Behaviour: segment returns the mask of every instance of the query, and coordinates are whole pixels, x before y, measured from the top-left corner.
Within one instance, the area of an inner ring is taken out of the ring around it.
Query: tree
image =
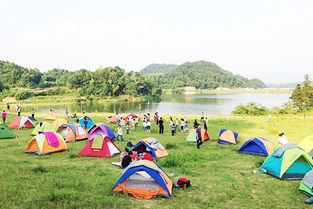
[[[312,83],[308,75],[305,75],[305,79],[302,87],[301,84],[297,84],[295,88],[292,93],[291,97],[290,98],[293,102],[294,106],[301,110],[301,111],[313,106],[313,88]]]

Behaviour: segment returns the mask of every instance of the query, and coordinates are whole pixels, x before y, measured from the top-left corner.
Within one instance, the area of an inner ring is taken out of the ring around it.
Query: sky
[[[181,64],[187,61],[193,61],[204,60],[216,63],[224,69],[250,78],[259,78],[267,83],[290,83],[302,81],[305,74],[313,75],[313,0],[207,0],[87,0],[0,0],[0,60],[6,60],[30,68],[38,68],[41,72],[56,68],[75,70],[83,69],[94,70],[100,67],[119,66],[127,70],[137,71],[152,63]]]

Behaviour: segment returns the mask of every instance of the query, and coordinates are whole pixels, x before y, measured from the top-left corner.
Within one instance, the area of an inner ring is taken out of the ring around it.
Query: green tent
[[[313,170],[310,171],[306,174],[301,182],[300,181],[299,191],[309,196],[310,197],[312,197],[313,195]]]
[[[16,134],[15,134],[8,129],[3,125],[0,125],[0,139],[6,139],[15,138],[17,137]]]
[[[295,144],[285,144],[280,147],[273,152],[265,161],[262,165],[260,169],[261,173],[266,173],[280,179],[285,179],[289,180],[296,179],[302,179],[306,173],[313,169],[313,161],[310,155]]]
[[[40,130],[41,133],[42,132],[46,132],[50,131],[51,132],[55,132],[55,130],[52,125],[51,123],[47,122],[42,122],[42,127],[40,127],[40,123],[36,125],[32,132],[32,135],[38,135]]]
[[[189,132],[188,137],[187,135],[186,141],[191,142],[196,142],[197,140],[197,136],[196,129],[191,129]],[[201,133],[202,141],[204,141],[209,140],[209,136],[206,130],[205,129],[201,129]]]

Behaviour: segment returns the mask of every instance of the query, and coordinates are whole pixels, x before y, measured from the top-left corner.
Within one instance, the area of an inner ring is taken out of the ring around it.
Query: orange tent
[[[85,128],[83,127],[78,123],[71,123],[67,124],[64,124],[59,127],[57,131],[59,133],[64,137],[65,141],[66,142],[70,142],[87,139],[89,135]]]
[[[37,135],[34,137],[32,139],[29,143],[25,150],[26,153],[34,153],[39,155],[43,155],[51,153],[60,151],[64,151],[68,149],[66,145],[62,136],[58,133],[48,132],[44,132],[44,133]]]

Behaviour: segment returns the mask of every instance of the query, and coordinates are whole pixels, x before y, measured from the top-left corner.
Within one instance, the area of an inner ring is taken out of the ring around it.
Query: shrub
[[[252,102],[250,102],[245,105],[242,105],[242,104],[235,107],[235,108],[232,112],[232,114],[241,115],[251,115],[255,116],[262,115],[266,115],[268,111],[268,109],[264,106],[260,106],[262,105]]]
[[[22,90],[17,91],[15,92],[15,96],[17,100],[25,100],[31,97],[32,95],[30,92]]]

